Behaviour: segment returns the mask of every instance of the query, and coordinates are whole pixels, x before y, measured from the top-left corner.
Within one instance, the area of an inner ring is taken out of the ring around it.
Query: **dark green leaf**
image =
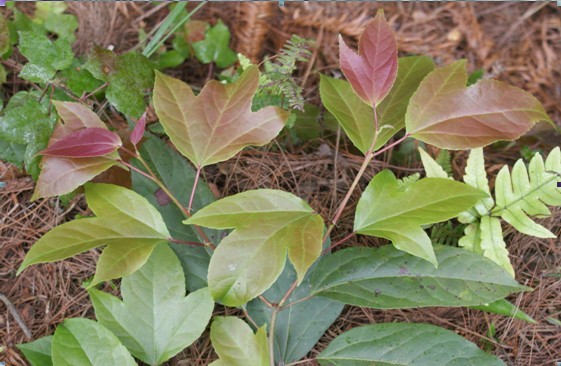
[[[496,366],[505,365],[500,359],[495,356],[487,354],[481,350],[477,346],[451,331],[427,324],[385,323],[360,326],[338,336],[330,344],[317,358],[322,366],[413,366]]]
[[[157,138],[150,136],[142,145],[140,151],[142,156],[172,193],[180,200],[183,205],[187,206],[195,176],[195,172],[185,159],[173,149]],[[190,226],[182,224],[184,217],[182,213],[157,185],[152,181],[133,171],[132,176],[133,189],[148,200],[161,214],[173,238],[191,242],[200,242],[201,240]],[[210,252],[202,247],[190,247],[183,244],[170,244],[178,256],[182,264],[186,279],[186,288],[191,292],[207,286],[207,275],[210,258]],[[194,199],[193,206],[195,211],[207,205],[215,200],[214,196],[205,182],[199,181]],[[218,230],[204,229],[208,237],[217,245],[224,233]],[[142,166],[138,161],[133,164],[142,170]]]
[[[507,271],[488,259],[476,254],[454,247],[435,245],[435,252],[439,265],[436,269],[431,263],[398,250],[391,246],[386,246],[379,248],[351,248],[342,250],[321,260],[311,277],[312,289],[310,293],[327,297],[349,304],[380,309],[393,308],[406,308],[436,306],[468,306],[486,304],[503,298],[510,294],[530,289],[515,282]]]
[[[213,62],[215,62],[218,67],[225,68],[233,64],[237,59],[236,53],[229,47],[230,39],[230,32],[227,26],[225,25],[219,20],[215,26],[206,31],[205,39],[201,41],[192,44],[196,57],[202,62],[206,64]]]
[[[3,15],[0,14],[0,56],[2,56],[8,52],[10,48],[10,32],[7,21],[6,20]]]
[[[16,347],[25,355],[26,359],[30,362],[32,366],[52,366],[51,351],[52,336],[45,336],[47,337],[40,338],[32,342],[23,344],[18,344]]]
[[[536,323],[536,321],[528,315],[522,311],[516,306],[505,299],[501,299],[491,303],[475,306],[470,306],[470,308],[474,309],[507,316],[511,317],[531,323]]]
[[[74,60],[74,61],[71,67],[61,72],[61,76],[70,90],[77,96],[81,96],[85,93],[88,93],[93,91],[100,87],[103,83],[99,80],[94,77],[78,60]]]

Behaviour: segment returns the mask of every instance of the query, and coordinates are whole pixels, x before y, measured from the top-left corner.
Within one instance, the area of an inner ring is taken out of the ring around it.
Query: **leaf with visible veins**
[[[410,101],[405,118],[407,132],[421,141],[446,149],[466,149],[482,147],[499,140],[515,140],[528,131],[538,121],[552,122],[539,101],[528,92],[495,80],[483,80],[466,88],[468,77],[465,66],[466,60],[461,60],[432,72],[422,82]]]
[[[379,104],[389,92],[396,78],[398,66],[397,45],[393,33],[384,16],[383,10],[379,10],[376,16],[367,26],[360,37],[358,47],[358,54],[349,48],[341,37],[339,37],[340,55],[340,65],[343,72],[358,96],[366,103],[371,106]]]
[[[42,169],[40,173],[32,200],[65,194],[72,191],[114,165],[119,158],[119,154],[115,151],[102,156],[75,158],[52,156],[44,156],[41,161]],[[57,122],[48,146],[53,145],[72,133],[86,128],[107,130],[105,125],[96,114],[85,106],[78,103],[53,101],[53,104],[64,123]]]
[[[65,136],[49,146],[49,147],[39,152],[40,155],[73,158],[96,157],[103,156],[117,150],[122,144],[120,137],[115,133],[103,128],[86,128],[81,130],[75,131]]]
[[[265,145],[278,135],[288,118],[288,112],[276,107],[266,107],[256,112],[251,111],[252,100],[259,83],[259,69],[253,66],[245,71],[235,83],[225,85],[213,80],[207,83],[197,97],[188,85],[178,80],[157,72],[153,101],[156,112],[167,134],[178,150],[196,166],[201,167],[227,160],[249,145],[260,146]]]

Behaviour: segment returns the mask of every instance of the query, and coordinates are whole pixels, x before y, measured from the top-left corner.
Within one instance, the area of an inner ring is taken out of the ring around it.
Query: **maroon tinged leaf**
[[[102,156],[110,153],[118,149],[122,144],[120,137],[115,133],[103,128],[87,128],[70,133],[40,152],[39,154],[45,156],[52,156],[73,158],[96,157]]]
[[[130,140],[133,145],[137,145],[140,141],[142,138],[144,134],[146,124],[147,114],[145,111],[143,114],[137,122],[131,134]]]
[[[114,151],[106,155],[95,157],[72,158],[53,156],[43,156],[41,163],[42,168],[38,179],[32,200],[44,197],[48,197],[65,194],[72,191],[114,165],[119,158],[118,152]],[[49,147],[76,131],[91,128],[107,129],[105,125],[94,112],[85,106],[78,103],[53,101],[53,104],[64,123],[57,122],[49,143]]]
[[[397,46],[393,33],[384,16],[383,10],[379,10],[376,16],[367,26],[360,37],[358,47],[358,54],[348,47],[341,36],[339,37],[340,55],[340,65],[343,72],[358,96],[370,106],[378,105],[389,92],[396,78],[398,65]]]
[[[499,140],[515,140],[528,131],[538,121],[551,121],[540,102],[528,92],[495,80],[483,80],[467,88],[466,60],[461,60],[432,72],[423,80],[410,101],[405,118],[407,132],[421,141],[446,149],[470,149],[484,146]]]
[[[187,84],[158,72],[156,77],[153,100],[156,113],[167,134],[177,149],[197,167],[202,167],[227,160],[247,146],[261,146],[270,142],[282,129],[288,117],[288,112],[276,107],[269,106],[252,113],[251,108],[253,98],[258,86],[260,73],[256,66],[250,66],[234,83],[226,84],[213,80],[208,81],[197,97]]]

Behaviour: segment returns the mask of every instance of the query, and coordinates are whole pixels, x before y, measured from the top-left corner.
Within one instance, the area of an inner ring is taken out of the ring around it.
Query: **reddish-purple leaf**
[[[380,10],[375,17],[367,26],[360,37],[358,47],[358,54],[348,47],[341,36],[339,37],[340,53],[340,65],[343,72],[357,94],[363,101],[372,106],[381,102],[389,92],[396,78],[398,65],[397,46],[392,30],[385,18],[382,10]]]
[[[41,163],[41,170],[32,199],[67,194],[114,165],[119,158],[118,152],[114,151],[103,156],[95,157],[73,158],[53,156],[43,156]],[[49,142],[49,147],[76,131],[93,128],[107,129],[105,125],[94,112],[85,106],[78,103],[54,101],[52,102],[64,123],[57,122]]]
[[[137,122],[131,134],[130,139],[131,143],[134,145],[138,144],[142,138],[144,134],[145,130],[147,114],[145,111],[143,114]]]
[[[421,141],[446,149],[470,149],[484,146],[499,140],[515,140],[528,131],[538,121],[551,121],[540,102],[531,94],[521,89],[493,80],[483,80],[466,88],[468,78],[465,65],[466,61],[462,60],[436,70],[426,76],[410,100],[405,118],[407,132]]]
[[[73,158],[100,157],[110,153],[118,149],[122,144],[120,137],[115,133],[103,128],[87,128],[81,130],[75,131],[65,136],[40,152],[39,154],[45,156],[49,156]]]

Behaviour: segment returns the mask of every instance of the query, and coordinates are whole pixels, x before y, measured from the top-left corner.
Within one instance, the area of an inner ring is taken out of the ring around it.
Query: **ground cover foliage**
[[[392,309],[425,306],[469,306],[531,320],[503,297],[530,289],[513,281],[513,269],[506,254],[499,217],[527,235],[550,238],[553,234],[527,217],[550,215],[547,205],[559,205],[559,191],[551,188],[561,169],[558,147],[546,157],[533,156],[526,173],[523,161],[514,165],[511,181],[507,166],[500,171],[495,188],[496,209],[490,196],[480,147],[498,140],[516,139],[539,121],[551,121],[538,100],[522,90],[484,79],[467,88],[468,78],[463,62],[437,68],[424,57],[398,58],[394,38],[382,12],[378,14],[361,35],[357,54],[341,40],[341,68],[348,81],[323,77],[319,87],[323,103],[365,158],[353,182],[330,219],[323,218],[298,196],[276,190],[256,189],[214,201],[200,175],[204,167],[231,159],[244,147],[268,144],[298,112],[281,110],[279,103],[256,109],[254,96],[261,82],[259,69],[251,64],[219,81],[210,81],[199,91],[158,71],[148,58],[137,53],[117,55],[96,48],[83,65],[102,83],[108,103],[129,118],[132,131],[124,136],[111,130],[74,95],[54,102],[46,112],[56,124],[49,142],[31,157],[43,156],[33,199],[68,194],[109,167],[132,170],[133,190],[107,184],[86,183],[84,193],[95,218],[83,218],[55,227],[34,245],[20,268],[66,258],[99,246],[104,246],[94,278],[85,284],[93,301],[98,323],[70,318],[58,327],[53,337],[22,346],[26,356],[48,358],[49,348],[53,364],[129,364],[133,356],[149,364],[161,364],[193,342],[205,330],[215,303],[242,309],[246,323],[234,317],[214,317],[209,335],[219,359],[215,364],[291,364],[304,357],[341,311],[343,303],[377,309]],[[457,362],[503,364],[453,333],[426,325],[389,323],[354,329],[337,337],[316,359],[324,365],[384,362],[403,364],[424,364]],[[375,157],[411,137],[443,149],[472,149],[463,183],[452,181],[438,163],[425,156],[426,179],[416,175],[399,179],[388,169],[377,173],[364,190],[356,208],[354,227],[343,240],[331,242],[330,236],[367,167]],[[109,89],[119,84],[128,61],[155,81],[154,91],[120,102]],[[433,244],[425,228],[457,217],[465,225],[465,235],[457,242],[463,249]],[[143,313],[154,322],[141,329],[118,309],[127,305],[127,287],[151,290],[143,298],[153,297],[144,310],[133,307],[128,313]],[[386,238],[393,244],[371,251],[354,248],[330,251],[357,234]],[[181,155],[147,132],[141,142],[148,115],[141,112],[150,97],[159,121],[158,134],[168,136]],[[96,289],[100,282],[121,278],[122,301]],[[166,165],[182,166],[191,184],[174,182]],[[345,94],[323,92],[324,84],[340,82]],[[183,315],[181,325],[159,317],[171,310]],[[155,293],[157,281],[167,282],[175,296]],[[184,266],[185,277],[174,281],[159,268],[170,268],[176,276]],[[398,332],[417,335],[431,344],[402,339]],[[462,354],[439,345],[457,341]],[[81,329],[89,329],[98,336],[81,340]],[[378,345],[396,350],[379,354],[371,345]],[[98,356],[93,350],[104,346],[112,352]],[[159,148],[148,156],[143,150],[151,144]],[[187,238],[172,235],[173,230],[184,231]],[[31,165],[26,151],[20,164]],[[190,278],[189,271],[198,272],[198,280]],[[469,125],[467,135],[460,126]],[[509,101],[498,98],[508,93]],[[498,131],[493,122],[505,127]],[[364,113],[352,114],[359,107]],[[163,207],[176,206],[173,212]]]

